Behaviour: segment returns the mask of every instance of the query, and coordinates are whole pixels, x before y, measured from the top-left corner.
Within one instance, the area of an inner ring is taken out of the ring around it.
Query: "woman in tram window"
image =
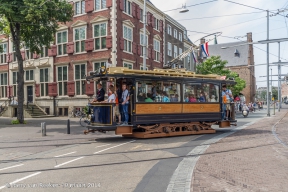
[[[152,98],[154,96],[150,93],[147,93],[147,98],[146,96],[145,102],[154,102]]]
[[[190,96],[189,94],[189,102],[197,102],[197,100],[194,95],[195,94],[191,94]]]
[[[215,95],[212,95],[211,98],[210,102],[217,102],[215,98]]]

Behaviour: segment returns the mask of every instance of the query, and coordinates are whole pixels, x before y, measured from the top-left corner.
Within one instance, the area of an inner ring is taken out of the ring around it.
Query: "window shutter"
[[[120,38],[120,50],[124,50],[124,38]]]
[[[35,84],[35,95],[36,97],[40,97],[40,84]]]
[[[106,0],[106,7],[108,8],[112,7],[112,0]]]
[[[91,12],[94,10],[94,0],[85,0],[85,11],[86,13]]]
[[[86,95],[89,96],[93,96],[94,94],[94,81],[93,81],[91,82],[89,83],[91,84],[86,83]]]
[[[132,44],[132,48],[133,54],[137,54],[137,45],[134,41]]]
[[[22,50],[21,53],[22,59],[25,60],[25,51]]]
[[[85,50],[88,51],[93,51],[94,47],[94,39],[88,39],[86,40],[85,41]]]
[[[150,48],[148,48],[148,58],[151,59],[152,57],[152,49]]]
[[[160,20],[159,25],[159,29],[162,34],[163,31],[163,22],[164,21]]]
[[[50,49],[48,49],[48,55],[49,57],[53,57],[57,55],[57,46],[56,45],[52,45]]]
[[[136,47],[138,47],[138,55],[141,55],[141,50],[142,46],[140,44]]]
[[[163,55],[164,54],[160,53],[160,62],[163,63]]]
[[[58,95],[57,90],[57,82],[51,82],[53,83],[48,83],[48,96],[52,97],[56,97]]]
[[[13,97],[13,86],[7,86],[7,97]]]
[[[108,49],[112,48],[112,36],[107,36],[106,39],[106,48]]]
[[[119,0],[119,9],[122,11],[124,11],[124,0]]]
[[[36,53],[33,53],[33,59],[38,59],[39,57],[40,56]]]
[[[155,21],[155,17],[152,16],[151,19],[152,27],[155,28],[155,23],[156,25]]]
[[[152,59],[155,60],[155,52],[152,48],[151,53],[152,51]]]
[[[6,58],[8,63],[12,62],[13,54],[14,53],[10,53],[8,54],[7,54]]]
[[[73,97],[75,94],[75,82],[73,81],[68,81],[67,84],[67,94],[69,97]]]
[[[141,9],[139,5],[137,5],[136,8],[137,19],[140,20],[141,18]]]
[[[71,43],[67,43],[67,53],[69,54],[73,54],[74,52],[74,42],[69,42]]]
[[[137,6],[136,8],[137,4],[134,2],[132,2],[132,15],[135,19],[136,17],[137,13],[136,9],[137,11]]]

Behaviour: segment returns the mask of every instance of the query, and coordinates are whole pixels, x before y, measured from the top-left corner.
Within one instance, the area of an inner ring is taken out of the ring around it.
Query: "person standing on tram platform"
[[[129,116],[128,112],[129,98],[129,91],[127,90],[127,86],[124,82],[122,85],[122,97],[120,101],[121,101],[122,105],[122,111],[121,111],[123,118],[124,116],[124,121],[122,125],[123,126],[128,125]]]
[[[100,83],[98,83],[97,86],[96,99],[95,97],[94,101],[100,102],[104,101],[105,93],[104,89],[102,88],[102,84]]]

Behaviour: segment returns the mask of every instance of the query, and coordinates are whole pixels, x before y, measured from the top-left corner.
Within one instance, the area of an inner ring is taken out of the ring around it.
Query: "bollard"
[[[67,134],[70,134],[70,119],[68,119],[67,122]]]
[[[275,115],[275,101],[274,103],[273,107],[274,105],[273,110],[273,115]]]
[[[44,121],[42,124],[41,122],[42,135],[42,136],[46,136],[46,123]]]

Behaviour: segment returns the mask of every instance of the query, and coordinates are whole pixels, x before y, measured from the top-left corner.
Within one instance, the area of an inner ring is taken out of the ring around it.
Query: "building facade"
[[[244,79],[246,82],[246,87],[242,91],[241,93],[245,96],[246,100],[246,102],[253,102],[255,101],[256,91],[256,81],[254,67],[254,58],[253,45],[249,44],[244,45],[240,46],[236,46],[243,44],[243,40],[242,42],[237,42],[221,44],[209,45],[209,52],[210,56],[221,56],[221,60],[225,60],[228,62],[226,66],[228,68],[232,71],[238,73],[240,78]],[[252,37],[252,33],[247,33],[247,43],[253,42]],[[227,49],[221,49],[221,47],[228,47]],[[232,48],[228,48],[230,47],[234,47]]]
[[[127,67],[131,69],[143,69],[143,60],[144,38],[146,38],[147,48],[147,52],[146,65],[147,69],[162,68],[164,63],[164,36],[165,14],[158,9],[149,1],[147,1],[147,14],[146,37],[144,37],[143,10],[143,0],[105,0],[67,0],[73,7],[74,11],[74,15],[71,22],[65,23],[60,23],[56,34],[54,42],[49,49],[44,47],[43,52],[39,55],[30,52],[28,47],[21,50],[24,61],[25,78],[24,95],[25,102],[35,103],[49,114],[54,114],[54,108],[56,115],[67,115],[76,108],[81,108],[87,105],[89,99],[92,99],[95,94],[96,86],[94,83],[87,84],[85,77],[90,71],[94,71],[107,64],[119,67]],[[12,97],[17,98],[17,61],[13,49],[13,45],[9,38],[2,35],[0,38],[1,45],[4,49],[0,54],[0,103]]]

